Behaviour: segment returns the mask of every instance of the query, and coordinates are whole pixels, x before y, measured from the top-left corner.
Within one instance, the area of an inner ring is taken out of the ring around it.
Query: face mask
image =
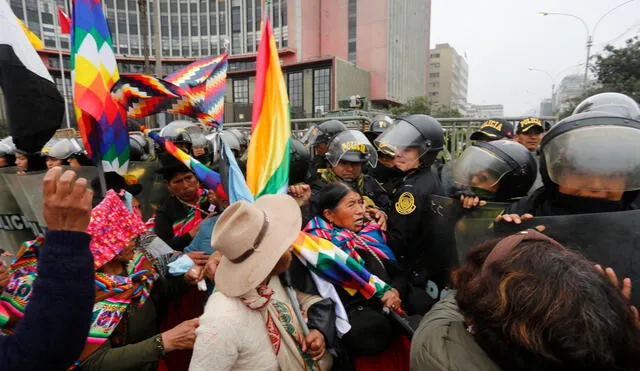
[[[470,188],[472,192],[473,192],[482,200],[490,201],[494,200],[496,195],[495,192],[490,191],[485,189],[473,186],[470,187]]]
[[[614,201],[604,199],[584,197],[565,195],[567,194],[558,193],[556,197],[556,204],[563,208],[571,211],[576,214],[583,214],[621,211],[624,209],[622,200]]]

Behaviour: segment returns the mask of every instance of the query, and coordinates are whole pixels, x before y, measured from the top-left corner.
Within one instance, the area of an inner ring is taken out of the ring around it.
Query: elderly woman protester
[[[451,291],[448,297],[436,304],[424,318],[413,338],[411,353],[411,368],[418,370],[483,370],[637,370],[640,363],[640,331],[637,326],[637,311],[629,306],[629,297],[623,294],[630,291],[630,281],[625,279],[623,292],[617,286],[617,279],[607,278],[585,258],[576,252],[566,249],[556,241],[534,230],[526,230],[500,240],[487,241],[471,250],[461,268],[452,274],[455,291]]]
[[[200,321],[190,371],[217,370],[322,370],[331,369],[332,359],[325,347],[325,339],[320,331],[312,329],[306,334],[294,308],[294,302],[298,301],[303,313],[309,312],[314,304],[321,301],[321,297],[297,292],[294,299],[288,296],[278,276],[289,268],[292,258],[290,247],[298,235],[301,222],[300,210],[295,200],[288,195],[268,195],[260,198],[254,203],[239,201],[233,204],[222,213],[214,229],[212,244],[221,254],[221,259],[215,273],[216,292],[210,297]]]
[[[351,328],[342,338],[342,343],[356,369],[366,369],[370,370],[383,369],[387,370],[408,369],[407,359],[402,359],[402,354],[408,356],[408,342],[406,338],[399,337],[399,333],[390,319],[381,312],[384,306],[395,311],[402,305],[401,292],[405,291],[407,284],[395,262],[395,258],[386,243],[384,235],[378,224],[367,219],[363,197],[346,183],[336,182],[325,186],[318,195],[317,202],[320,213],[307,224],[304,231],[328,240],[358,261],[371,273],[390,284],[392,289],[385,292],[381,300],[367,299],[359,293],[352,296],[340,287],[336,288],[345,307]]]
[[[90,222],[87,230],[92,236],[90,247],[94,257],[96,300],[93,309],[93,319],[85,347],[76,364],[80,370],[155,370],[158,361],[164,358],[168,352],[180,349],[190,349],[194,344],[197,319],[185,322],[166,332],[158,333],[158,317],[164,303],[168,300],[169,292],[180,284],[159,281],[155,268],[143,253],[136,250],[136,237],[146,230],[138,210],[125,205],[117,193],[110,189],[103,201],[93,209]],[[119,193],[124,196],[125,191]]]

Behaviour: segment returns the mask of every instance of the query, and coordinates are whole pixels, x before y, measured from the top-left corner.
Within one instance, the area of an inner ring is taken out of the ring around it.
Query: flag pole
[[[95,162],[98,172],[98,177],[101,191],[103,199],[106,196],[107,190],[106,180],[100,150],[100,145],[98,133],[98,126],[96,121],[92,116],[90,119],[93,127],[92,134],[95,145],[92,151],[92,160],[96,159]]]
[[[68,105],[67,100],[67,95],[66,82],[64,70],[63,60],[61,48],[60,29],[58,18],[58,7],[54,0],[53,4],[53,8],[55,8],[54,21],[54,25],[56,36],[56,46],[58,53],[60,68],[62,83],[63,96],[65,112],[66,126],[67,128],[71,128],[70,122]]]

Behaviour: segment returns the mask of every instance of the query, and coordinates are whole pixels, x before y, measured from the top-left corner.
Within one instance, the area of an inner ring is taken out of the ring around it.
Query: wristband
[[[154,343],[155,349],[160,358],[164,358],[167,356],[161,334],[159,334],[154,337]]]

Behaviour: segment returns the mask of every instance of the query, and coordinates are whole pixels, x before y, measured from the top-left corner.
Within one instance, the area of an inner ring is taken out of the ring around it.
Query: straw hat
[[[223,256],[216,271],[215,278],[216,287],[224,294],[230,297],[238,297],[257,287],[260,283],[266,279],[281,257],[295,240],[301,228],[301,215],[299,206],[293,198],[287,195],[267,195],[260,197],[254,204],[243,201],[235,202],[222,213],[213,231],[211,243],[212,247],[221,252]]]

